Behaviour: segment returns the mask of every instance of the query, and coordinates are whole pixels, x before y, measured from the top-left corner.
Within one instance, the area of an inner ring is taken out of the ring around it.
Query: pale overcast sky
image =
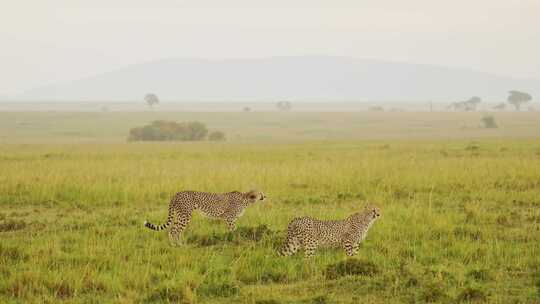
[[[132,64],[174,57],[191,57],[215,59],[234,57],[257,57],[295,55],[331,55],[468,68],[504,75],[540,78],[540,0],[461,0],[445,1],[423,0],[326,0],[274,0],[265,2],[249,0],[186,0],[182,1],[96,0],[91,1],[63,0],[0,0],[0,95],[16,94],[30,88],[58,82],[72,80]]]

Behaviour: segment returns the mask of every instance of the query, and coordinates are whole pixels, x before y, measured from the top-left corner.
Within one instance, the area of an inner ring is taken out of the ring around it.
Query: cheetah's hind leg
[[[178,215],[169,231],[169,240],[172,246],[177,246],[182,244],[180,236],[182,232],[187,226],[189,223],[191,219],[191,212],[185,212]]]
[[[180,245],[180,235],[178,227],[177,229],[178,223],[174,223],[169,229],[168,233],[169,241],[170,245],[174,247]]]
[[[293,231],[288,231],[287,238],[281,249],[278,251],[279,255],[284,256],[288,256],[292,255],[297,252],[300,247],[300,242],[298,238]]]

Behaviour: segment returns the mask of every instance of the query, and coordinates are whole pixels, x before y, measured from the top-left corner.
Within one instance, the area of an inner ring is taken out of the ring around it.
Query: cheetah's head
[[[245,194],[246,199],[251,203],[254,203],[258,201],[263,201],[266,199],[266,195],[262,192],[260,191],[252,190],[246,193]]]
[[[373,205],[369,205],[365,207],[365,212],[367,212],[371,218],[375,220],[379,218],[381,214],[380,209],[377,207]]]

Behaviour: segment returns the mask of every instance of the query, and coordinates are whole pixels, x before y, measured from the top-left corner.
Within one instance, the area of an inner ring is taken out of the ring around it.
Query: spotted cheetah
[[[319,220],[309,217],[294,218],[289,224],[287,238],[285,243],[278,253],[283,256],[288,256],[293,254],[302,247],[306,258],[310,258],[314,255],[315,251],[318,246],[329,247],[343,247],[348,256],[352,256],[357,254],[359,243],[365,238],[370,227],[377,220],[380,215],[380,211],[377,207],[371,206],[367,206],[362,212],[354,213],[344,220],[326,221]]]
[[[227,193],[214,193],[190,191],[184,191],[178,193],[170,200],[168,218],[166,223],[159,225],[155,225],[149,222],[145,221],[144,226],[157,231],[169,228],[168,235],[172,244],[178,244],[180,233],[184,230],[191,220],[193,210],[197,209],[206,216],[225,220],[230,231],[236,230],[236,220],[243,215],[246,207],[258,201],[264,201],[266,198],[265,193],[252,190],[244,193],[236,191]]]

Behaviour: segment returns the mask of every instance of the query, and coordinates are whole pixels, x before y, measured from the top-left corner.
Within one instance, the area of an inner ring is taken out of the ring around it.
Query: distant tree
[[[452,109],[458,111],[475,111],[478,105],[482,101],[480,97],[476,96],[474,96],[467,100],[452,103],[446,108]]]
[[[496,123],[495,118],[491,115],[484,115],[481,120],[485,128],[497,128],[498,126]]]
[[[244,107],[243,110],[245,112],[250,112],[251,110],[251,108],[249,107]]]
[[[381,112],[384,111],[384,108],[380,106],[370,106],[368,109],[368,111],[373,111],[377,112],[377,111]]]
[[[292,109],[292,105],[291,102],[287,101],[281,101],[276,104],[276,105],[279,110],[284,111],[288,111]]]
[[[471,111],[475,111],[476,110],[479,103],[481,103],[482,99],[481,98],[477,96],[474,96],[469,99],[465,101],[465,102],[470,110],[471,108]]]
[[[533,97],[529,94],[524,92],[514,90],[510,91],[509,90],[509,95],[507,99],[508,103],[512,104],[516,109],[518,112],[520,109],[521,105],[526,103],[529,102],[532,98]]]
[[[224,141],[226,140],[225,133],[224,133],[220,131],[214,131],[209,133],[208,138],[209,141]]]
[[[456,111],[467,111],[468,109],[467,105],[464,101],[460,101],[458,102],[454,102],[447,106],[447,109],[450,109]]]
[[[493,109],[502,111],[505,110],[506,106],[506,103],[500,103],[496,105],[493,108]]]
[[[157,96],[158,95],[156,95],[152,93],[149,93],[145,95],[144,100],[150,107],[151,109],[155,104],[159,104],[159,100]]]

